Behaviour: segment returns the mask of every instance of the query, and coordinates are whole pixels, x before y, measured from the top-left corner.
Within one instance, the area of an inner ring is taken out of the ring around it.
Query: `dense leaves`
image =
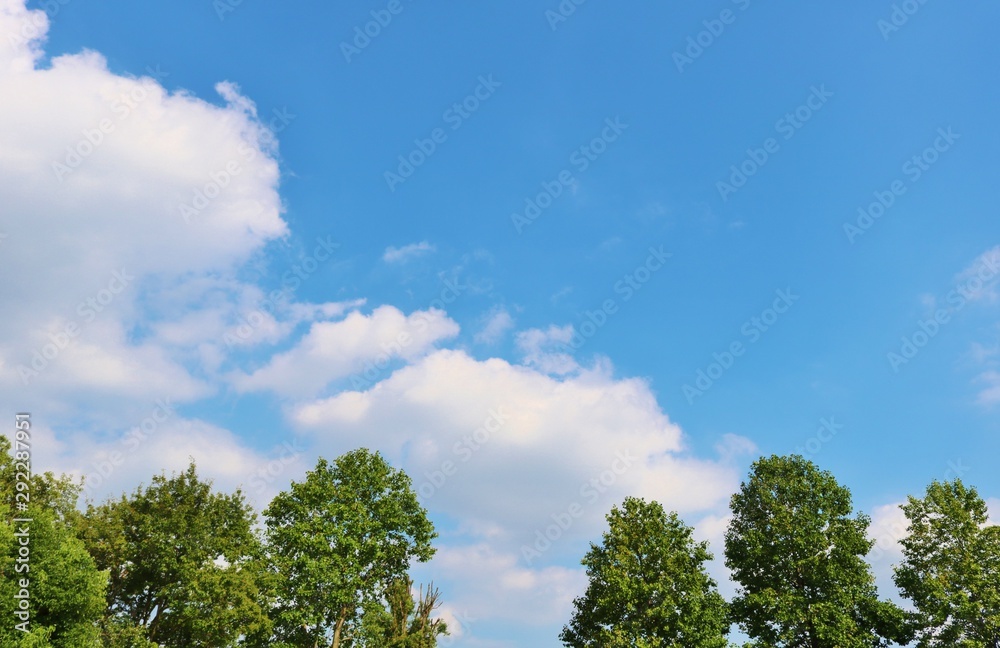
[[[886,645],[904,638],[902,612],[894,605],[878,599],[873,578],[865,558],[874,543],[867,538],[868,518],[861,514],[853,516],[850,491],[837,483],[832,475],[799,456],[783,457],[774,456],[756,461],[749,477],[731,502],[733,517],[726,535],[726,563],[740,588],[732,604],[732,617],[762,647],[857,648]]]
[[[0,600],[0,645],[13,648],[96,648],[100,646],[97,622],[103,612],[107,575],[99,571],[81,541],[75,537],[71,523],[78,519],[73,510],[79,490],[71,481],[48,474],[31,476],[29,494],[31,501],[26,511],[15,512],[14,501],[17,467],[10,454],[10,441],[0,436]],[[22,600],[29,604],[30,622],[24,626],[29,632],[18,629],[15,611],[21,609]],[[15,518],[32,520],[28,522],[13,521]]]
[[[675,646],[690,648],[725,648],[728,631],[725,602],[703,566],[712,558],[705,543],[694,542],[691,530],[673,513],[667,514],[659,503],[628,497],[620,508],[614,507],[607,518],[610,527],[600,545],[592,545],[583,562],[590,580],[585,596],[575,600],[573,618],[560,635],[564,644],[573,648],[667,648]]]
[[[407,574],[411,561],[426,561],[435,553],[430,543],[436,535],[404,472],[395,470],[378,454],[361,449],[344,455],[331,464],[322,458],[302,482],[292,482],[290,490],[277,495],[265,512],[268,543],[276,570],[282,575],[277,592],[279,602],[274,614],[277,640],[289,646],[311,648],[319,642],[334,648],[346,646],[357,631],[362,610],[383,599],[390,585]]]
[[[170,477],[156,476],[148,487],[138,489],[130,496],[88,509],[81,535],[100,568],[108,571],[110,578],[107,596],[109,622],[143,629],[148,639],[166,648],[222,648],[238,645],[242,634],[256,632],[268,624],[257,576],[262,569],[263,549],[252,528],[256,516],[239,492],[232,495],[212,493],[210,483],[199,480],[193,463],[184,473]]]
[[[989,524],[986,504],[974,488],[968,488],[959,480],[944,483],[932,482],[923,498],[910,497],[902,508],[909,522],[908,536],[902,540],[904,562],[895,569],[895,581],[904,596],[912,601],[917,610],[912,619],[920,648],[941,648],[955,646],[966,648],[1000,648],[1000,527]]]

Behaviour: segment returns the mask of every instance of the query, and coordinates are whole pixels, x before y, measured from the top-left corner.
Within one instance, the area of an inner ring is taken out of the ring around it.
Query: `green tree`
[[[16,488],[17,482],[24,482],[23,467],[10,455],[11,443],[6,437],[0,436],[0,620],[0,645],[13,648],[96,648],[100,646],[97,623],[103,612],[107,575],[99,571],[80,540],[75,535],[75,505],[80,491],[79,486],[66,477],[56,477],[51,473],[31,476],[26,482],[31,485],[25,492]],[[14,616],[22,600],[28,601],[30,617],[24,632],[15,626],[21,621]],[[15,493],[26,493],[29,500],[26,510],[17,509],[25,498],[15,499]],[[15,518],[32,520],[28,522],[15,521]]]
[[[989,524],[987,506],[976,490],[958,480],[951,482],[932,482],[923,498],[908,497],[908,502],[901,507],[909,521],[908,536],[902,540],[903,562],[895,568],[895,581],[903,596],[911,600],[916,608],[913,618],[918,644],[921,648],[940,648],[958,646],[965,648],[1000,648],[1000,527]]]
[[[726,616],[726,604],[705,570],[705,563],[713,558],[705,542],[695,542],[690,529],[673,513],[667,514],[659,503],[628,497],[620,508],[614,507],[607,517],[610,527],[600,546],[592,544],[582,563],[590,580],[585,595],[575,600],[573,617],[560,636],[564,644],[576,648],[725,648],[729,626]]]
[[[874,544],[866,535],[870,520],[863,513],[853,517],[850,491],[837,483],[833,476],[800,456],[774,456],[754,462],[749,478],[731,500],[733,517],[726,535],[726,563],[740,588],[731,606],[732,617],[761,647],[850,648],[881,646],[903,639],[903,613],[896,606],[878,599],[873,577],[865,558]]]
[[[386,590],[384,604],[368,606],[363,613],[359,644],[368,648],[435,648],[439,636],[448,634],[445,621],[431,616],[440,605],[440,592],[432,584],[420,589],[417,598],[412,595],[413,582],[408,576],[393,581]]]
[[[89,507],[81,535],[99,567],[109,571],[108,616],[104,625],[105,635],[119,645],[141,645],[147,639],[165,648],[222,648],[240,645],[243,636],[267,628],[266,603],[260,584],[264,553],[259,539],[252,529],[256,517],[239,490],[231,495],[212,493],[211,483],[199,479],[193,462],[183,474],[154,476],[149,487],[140,487],[130,496]]]
[[[346,647],[359,628],[362,609],[380,602],[391,583],[405,576],[412,560],[427,561],[435,553],[430,543],[437,534],[412,489],[410,478],[403,472],[392,468],[380,455],[361,448],[337,458],[332,465],[322,458],[301,483],[292,482],[290,490],[276,496],[265,512],[269,550],[278,575],[278,604],[274,613],[278,645],[311,648],[317,646]]]

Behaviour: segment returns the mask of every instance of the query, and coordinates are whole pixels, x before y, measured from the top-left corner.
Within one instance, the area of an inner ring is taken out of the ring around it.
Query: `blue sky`
[[[368,444],[419,478],[456,459],[459,472],[425,501],[442,533],[440,555],[419,574],[441,584],[460,646],[551,646],[584,582],[577,564],[609,508],[627,494],[655,497],[680,510],[719,555],[727,499],[757,455],[803,450],[850,487],[889,548],[876,570],[887,585],[895,502],[957,471],[989,497],[1000,497],[1000,480],[990,461],[1000,451],[997,272],[997,86],[989,65],[1000,53],[991,31],[1000,9],[987,3],[876,3],[821,6],[751,0],[663,5],[582,2],[530,1],[510,5],[455,7],[405,0],[354,4],[241,2],[51,2],[45,22],[24,12],[21,0],[0,0],[2,63],[0,259],[8,284],[1,351],[6,410],[31,408],[48,436],[47,462],[57,469],[91,475],[166,398],[171,412],[90,493],[100,498],[194,457],[222,488],[242,484],[260,506],[324,455]],[[640,457],[540,559],[529,565],[521,549],[626,445]],[[506,422],[465,462],[452,444],[487,421],[497,406]],[[82,330],[34,376],[18,372],[70,322]],[[215,178],[225,187],[187,222],[177,212]],[[74,167],[68,157],[105,118],[110,130]],[[110,301],[91,324],[76,307],[106,288]],[[140,89],[145,93],[124,118],[114,102]],[[366,44],[355,35],[380,15],[385,23]],[[135,278],[114,293],[110,273],[122,267]],[[717,377],[693,396],[700,370]],[[265,309],[268,293],[284,288],[280,303]],[[922,344],[903,363],[904,339]],[[34,56],[26,29],[40,24]],[[859,224],[859,208],[880,216]],[[240,171],[219,176],[235,160]]]

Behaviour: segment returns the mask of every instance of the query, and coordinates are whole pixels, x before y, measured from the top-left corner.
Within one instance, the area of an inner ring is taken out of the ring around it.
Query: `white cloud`
[[[250,374],[241,373],[233,375],[233,382],[240,391],[270,390],[286,396],[303,397],[314,396],[334,380],[355,374],[369,382],[396,359],[413,359],[424,353],[437,342],[458,335],[458,325],[439,310],[418,311],[408,316],[391,306],[381,306],[366,316],[354,310],[344,320],[316,322],[294,348],[272,358],[268,364]],[[367,378],[366,371],[376,375]]]
[[[560,327],[554,325],[545,330],[533,329],[519,332],[516,337],[516,345],[522,354],[525,364],[536,368],[544,373],[559,375],[565,375],[577,371],[579,366],[572,354],[572,344],[575,333],[573,325],[567,325]]]
[[[404,464],[429,509],[486,533],[496,547],[516,552],[575,502],[582,508],[565,536],[567,541],[593,536],[610,507],[628,495],[645,496],[680,511],[709,511],[724,505],[740,480],[730,459],[702,460],[686,455],[681,430],[662,412],[646,381],[614,378],[606,364],[582,370],[570,377],[555,377],[495,358],[479,362],[461,351],[438,350],[397,371],[367,391],[350,391],[299,405],[290,412],[294,423],[311,434],[326,454],[334,455],[359,445],[376,448]],[[753,447],[746,443],[730,443],[726,447]]]
[[[902,547],[898,542],[907,536],[908,521],[900,506],[906,502],[896,502],[875,507],[871,515],[871,525],[869,529],[869,535],[875,542],[872,556],[874,561],[879,562],[889,561],[895,562],[902,557]]]
[[[495,344],[501,340],[506,334],[510,330],[514,327],[514,320],[510,313],[503,306],[497,306],[489,311],[484,318],[484,323],[480,331],[475,334],[474,339],[475,343],[491,345]]]
[[[461,601],[462,615],[476,619],[499,620],[524,625],[545,625],[565,622],[570,616],[573,597],[582,595],[586,587],[586,577],[582,569],[572,569],[556,566],[529,568],[520,565],[517,554],[499,552],[489,544],[480,543],[459,547],[442,547],[422,571],[436,574],[441,578],[451,581],[450,593],[454,600]]]
[[[904,502],[900,501],[874,507],[870,513],[871,523],[868,532],[869,538],[876,542],[868,557],[880,596],[890,598],[898,602],[903,602],[898,595],[898,591],[893,580],[893,567],[902,560],[902,547],[899,542],[907,536],[908,521],[900,507]]]
[[[261,510],[278,486],[285,487],[293,473],[291,468],[283,483],[275,481],[270,489],[255,491],[249,488],[255,472],[266,468],[270,457],[249,449],[230,431],[202,421],[181,418],[171,408],[173,404],[161,400],[166,406],[153,406],[125,432],[105,438],[84,432],[63,433],[61,440],[48,428],[34,427],[36,463],[78,478],[85,478],[85,497],[97,502],[132,490],[141,483],[148,483],[151,475],[183,471],[192,459],[196,462],[200,477],[213,480],[216,490],[230,493],[242,485],[251,502]]]
[[[422,255],[436,251],[436,247],[425,241],[406,245],[398,248],[390,246],[385,251],[382,258],[385,263],[403,263]]]
[[[225,105],[214,105],[183,92],[169,93],[152,76],[134,77],[111,73],[101,55],[87,51],[53,58],[47,69],[38,69],[48,22],[44,11],[27,11],[20,0],[5,0],[0,3],[0,93],[8,99],[0,103],[0,231],[7,235],[0,265],[7,287],[0,296],[0,359],[0,382],[7,398],[20,403],[46,401],[50,412],[93,409],[106,398],[150,400],[159,396],[192,401],[213,391],[193,370],[199,363],[196,347],[205,341],[204,331],[219,332],[235,318],[226,316],[223,301],[199,313],[202,296],[191,293],[168,314],[150,312],[159,299],[179,286],[208,280],[228,284],[229,297],[242,291],[233,278],[238,267],[270,241],[287,236],[278,189],[279,174],[272,135],[257,121],[253,104],[227,82],[216,87]]]
[[[697,541],[708,541],[710,551],[714,558],[706,564],[706,569],[709,574],[716,582],[722,595],[728,599],[736,594],[736,585],[731,579],[731,572],[725,565],[725,535],[733,516],[728,512],[707,515],[694,523],[694,536]]]

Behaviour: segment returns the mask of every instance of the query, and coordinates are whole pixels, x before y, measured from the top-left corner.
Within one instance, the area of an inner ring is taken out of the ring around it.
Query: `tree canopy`
[[[674,513],[667,513],[659,503],[628,497],[620,507],[614,507],[607,517],[609,527],[600,545],[593,544],[581,563],[586,567],[589,584],[585,594],[574,601],[573,617],[561,634],[562,643],[573,648],[666,648],[674,646],[693,648],[724,648],[727,644],[726,603],[705,570],[705,563],[712,559],[706,543],[694,541],[691,530]]]
[[[431,542],[437,534],[412,489],[411,480],[404,472],[392,468],[379,454],[362,449],[342,455],[331,464],[322,458],[302,482],[292,482],[290,489],[277,495],[264,513],[267,523],[267,539],[275,569],[282,574],[277,593],[279,604],[275,613],[275,637],[289,646],[311,647],[322,641],[334,648],[346,645],[356,633],[363,608],[383,599],[390,585],[407,574],[411,561],[428,561],[434,552]]]
[[[81,541],[75,536],[72,524],[78,519],[73,510],[80,488],[65,478],[57,478],[50,473],[30,476],[29,502],[25,511],[15,509],[15,485],[23,469],[10,454],[11,444],[6,437],[0,436],[0,573],[3,577],[0,583],[0,645],[15,648],[97,648],[101,647],[97,623],[104,609],[107,574],[101,572]],[[19,627],[15,611],[29,611],[31,621]]]
[[[965,486],[960,479],[950,482],[932,482],[923,498],[910,497],[902,508],[909,522],[908,535],[902,539],[903,562],[895,568],[895,581],[904,597],[912,601],[917,610],[911,617],[919,648],[943,648],[947,646],[960,646],[964,648],[1000,648],[1000,527],[989,524],[987,505],[975,489]]]
[[[7,438],[0,435],[0,619],[0,647],[23,648],[435,648],[450,630],[440,617],[441,591],[432,584],[416,587],[409,573],[413,564],[431,559],[437,534],[406,473],[391,466],[380,454],[361,448],[329,461],[320,457],[314,468],[274,497],[263,513],[263,526],[240,490],[224,494],[200,477],[193,462],[181,473],[156,475],[131,493],[79,509],[80,483],[51,473],[29,475]],[[878,595],[867,557],[874,543],[868,536],[869,517],[854,511],[850,490],[811,462],[795,455],[759,458],[730,502],[732,515],[725,537],[725,561],[738,591],[726,602],[709,572],[712,554],[676,512],[669,512],[658,502],[629,497],[606,514],[607,529],[581,558],[588,580],[558,638],[569,648],[726,648],[731,624],[737,624],[752,640],[745,648],[873,648],[914,641],[919,648],[1000,648],[1000,527],[991,522],[985,500],[963,481],[932,482],[922,497],[910,497],[901,508],[909,523],[893,578],[901,596],[913,604],[909,613]],[[31,622],[18,627],[16,614],[27,605]],[[30,566],[23,559],[26,536],[30,535]]]
[[[878,598],[871,570],[865,559],[874,544],[866,535],[870,520],[863,514],[854,515],[850,491],[838,483],[832,475],[799,456],[773,456],[755,461],[749,476],[730,502],[733,516],[725,538],[726,563],[740,589],[731,604],[732,618],[761,646],[774,647],[847,648],[881,646],[904,640],[902,611],[894,605]]]
[[[140,487],[130,496],[89,507],[80,534],[99,568],[108,572],[107,624],[138,627],[146,638],[165,648],[224,648],[238,645],[243,635],[259,632],[269,625],[259,579],[263,564],[263,547],[252,529],[256,516],[239,491],[230,495],[212,493],[211,483],[200,479],[193,462],[185,472],[170,477],[155,475],[148,487]]]

